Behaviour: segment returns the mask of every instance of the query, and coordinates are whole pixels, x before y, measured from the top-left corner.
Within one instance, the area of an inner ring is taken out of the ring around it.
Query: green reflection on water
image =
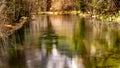
[[[79,54],[84,55],[85,53],[84,54],[85,50],[84,43],[83,42],[84,36],[85,26],[84,21],[81,17],[80,20],[77,25],[77,27],[76,25],[77,29],[75,29],[74,40],[75,45],[75,49],[78,53]]]
[[[80,56],[82,56],[82,57],[85,62],[84,61],[85,68],[87,68],[91,67],[89,62],[89,58],[87,58],[88,56],[86,48],[84,43],[85,35],[85,30],[86,30],[85,26],[85,22],[84,18],[80,17],[80,18],[77,24],[76,23],[76,28],[74,33],[73,36],[74,34],[73,39],[75,46],[75,48],[74,49],[76,54]]]

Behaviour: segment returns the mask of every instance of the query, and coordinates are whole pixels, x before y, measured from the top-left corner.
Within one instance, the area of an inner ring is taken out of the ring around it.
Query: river
[[[20,29],[16,31],[11,35],[9,37],[5,37],[0,39],[0,68],[120,68],[120,24],[116,23],[106,22],[96,20],[88,18],[84,18],[76,15],[36,15],[34,20],[31,21],[27,23]]]

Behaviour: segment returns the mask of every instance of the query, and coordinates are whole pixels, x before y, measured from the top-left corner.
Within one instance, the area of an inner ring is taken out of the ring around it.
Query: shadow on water
[[[120,66],[120,29],[119,24],[114,24],[106,23],[95,20],[88,19],[73,15],[50,15],[52,16],[43,15],[39,16],[37,14],[35,20],[32,21],[27,24],[22,28],[10,36],[9,37],[5,37],[0,39],[0,68],[119,68]]]

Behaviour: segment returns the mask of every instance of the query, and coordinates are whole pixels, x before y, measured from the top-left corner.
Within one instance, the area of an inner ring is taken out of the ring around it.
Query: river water
[[[13,34],[8,37],[1,38],[0,41],[0,68],[120,68],[120,24],[107,22],[99,21],[93,19],[80,17],[75,15],[49,15],[51,16],[45,15],[36,15],[34,20],[31,21],[26,24],[20,29]]]

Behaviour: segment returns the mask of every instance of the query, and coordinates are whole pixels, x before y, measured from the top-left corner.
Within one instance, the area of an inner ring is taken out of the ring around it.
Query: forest
[[[80,13],[88,15],[92,17],[96,17],[100,19],[104,19],[109,21],[120,21],[120,20],[118,20],[118,19],[120,15],[120,1],[118,0],[107,0],[109,1],[103,0],[1,0],[0,5],[1,3],[0,8],[0,12],[1,16],[0,18],[1,20],[5,19],[10,21],[13,22],[17,21],[23,16],[28,17],[32,14],[44,14],[44,12],[48,12],[49,15],[49,11],[54,12],[60,12],[56,14],[82,14]]]

